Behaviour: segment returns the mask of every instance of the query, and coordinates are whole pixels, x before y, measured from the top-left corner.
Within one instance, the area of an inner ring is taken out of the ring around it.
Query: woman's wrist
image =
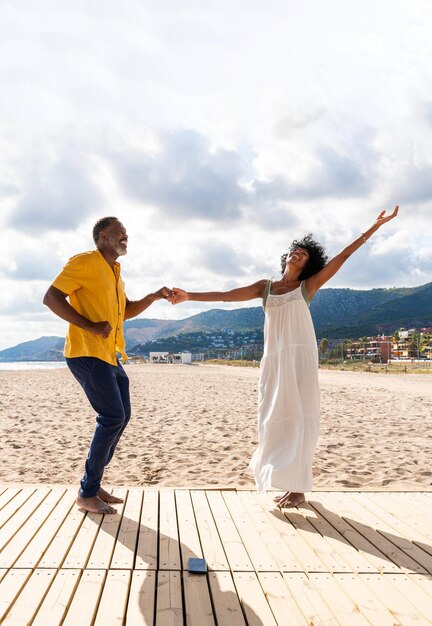
[[[363,243],[367,243],[365,242],[371,237],[373,233],[377,231],[379,227],[379,225],[374,224],[371,228],[361,234],[362,240],[363,238]]]

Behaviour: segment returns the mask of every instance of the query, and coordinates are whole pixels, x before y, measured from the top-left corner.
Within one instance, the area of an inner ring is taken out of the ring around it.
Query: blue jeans
[[[111,460],[118,442],[130,418],[131,410],[129,391],[129,380],[120,362],[115,366],[93,357],[78,357],[74,358],[66,358],[67,365],[76,379],[82,387],[91,405],[98,415],[96,419],[97,424],[86,462],[79,495],[83,497],[92,497],[97,495],[105,468]]]

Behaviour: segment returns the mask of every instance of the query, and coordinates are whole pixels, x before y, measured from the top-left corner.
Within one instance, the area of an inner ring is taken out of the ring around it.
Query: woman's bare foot
[[[78,496],[76,500],[76,504],[82,509],[89,512],[93,513],[102,514],[114,514],[118,512],[112,507],[97,496],[85,498]]]
[[[296,507],[301,503],[305,501],[305,494],[297,492],[287,492],[280,496],[275,496],[274,500],[279,508],[285,508]]]
[[[100,487],[97,496],[102,500],[107,503],[122,503],[125,501],[121,498],[115,496],[106,491],[104,488]]]

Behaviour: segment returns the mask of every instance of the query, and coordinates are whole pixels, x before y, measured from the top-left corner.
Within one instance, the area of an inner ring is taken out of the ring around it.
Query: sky
[[[71,255],[94,248],[91,234],[94,221],[105,215],[117,215],[129,232],[128,254],[121,261],[128,299],[138,299],[164,285],[194,290],[224,290],[279,276],[280,256],[293,240],[311,232],[332,257],[372,225],[379,212],[400,205],[399,216],[374,234],[326,286],[359,289],[416,286],[432,281],[432,3],[427,0],[304,0],[128,0],[38,0],[3,0],[0,5],[0,214],[1,240],[0,273],[0,349],[43,336],[65,335],[66,325],[42,305],[43,294]],[[180,319],[210,308],[236,308],[239,304],[213,305],[189,302],[175,307],[164,301],[153,304],[142,316]],[[257,300],[243,306],[259,306]]]

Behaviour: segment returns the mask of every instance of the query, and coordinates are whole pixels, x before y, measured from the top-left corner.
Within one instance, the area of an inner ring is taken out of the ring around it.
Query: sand
[[[225,366],[130,365],[126,367],[130,378],[133,413],[131,421],[105,474],[104,484],[108,486],[231,487],[255,487],[247,467],[250,457],[257,444],[256,424],[258,368],[237,368]],[[401,489],[432,488],[432,377],[427,375],[399,375],[320,370],[321,402],[321,432],[314,463],[314,489],[370,488]],[[0,372],[0,482],[7,484],[78,484],[95,424],[94,414],[81,389],[67,369]]]

